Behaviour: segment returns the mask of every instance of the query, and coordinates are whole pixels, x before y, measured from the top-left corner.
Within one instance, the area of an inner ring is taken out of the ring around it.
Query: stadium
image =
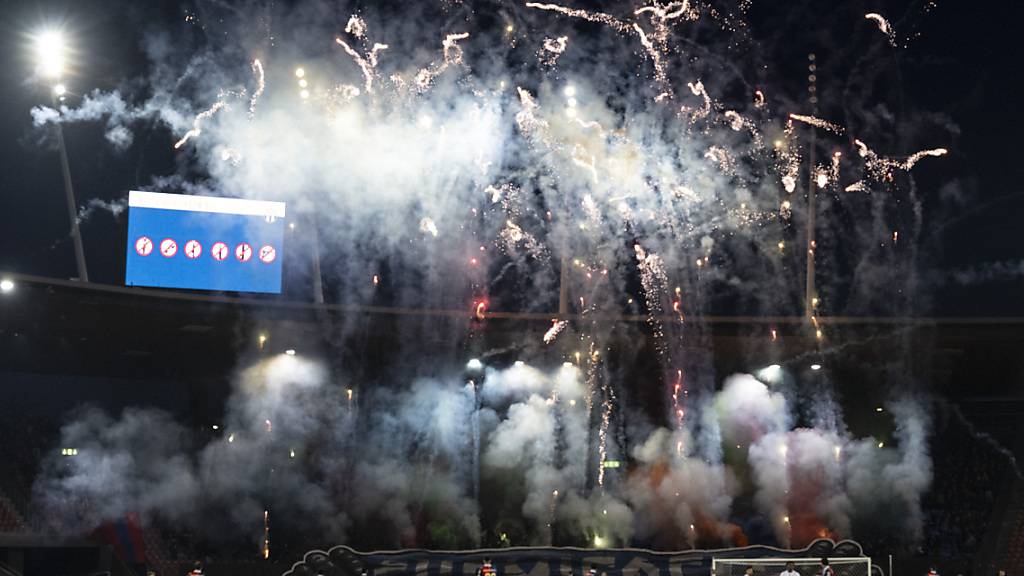
[[[1024,210],[1012,149],[1011,92],[998,76],[1011,68],[1013,5],[1000,16],[945,2],[764,3],[732,0],[544,3],[461,0],[334,2],[317,0],[45,1],[5,6],[4,127],[0,279],[0,576],[606,574],[846,576],[1024,574],[1024,485],[1020,471],[1024,319],[1018,215]]]

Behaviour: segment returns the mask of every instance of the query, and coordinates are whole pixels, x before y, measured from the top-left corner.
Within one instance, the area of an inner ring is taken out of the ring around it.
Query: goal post
[[[821,574],[820,558],[788,558],[784,557],[772,558],[721,558],[713,557],[712,562],[712,576],[743,576],[747,568],[753,568],[753,576],[777,576],[786,569],[786,564],[790,562],[794,563],[796,571],[802,576],[817,576]],[[872,576],[872,566],[870,557],[828,557],[829,563],[835,576]]]

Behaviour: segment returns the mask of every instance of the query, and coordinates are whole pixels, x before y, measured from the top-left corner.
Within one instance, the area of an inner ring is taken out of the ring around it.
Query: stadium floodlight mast
[[[51,96],[53,107],[59,111],[59,102],[63,100],[67,91],[66,85],[61,82],[66,66],[67,48],[64,36],[59,29],[46,29],[35,35],[35,49],[37,72],[43,78],[52,83]],[[73,241],[78,279],[83,282],[89,282],[83,246],[78,219],[78,211],[73,189],[67,152],[61,123],[57,121],[55,125],[62,170],[67,206],[70,222],[70,235]]]

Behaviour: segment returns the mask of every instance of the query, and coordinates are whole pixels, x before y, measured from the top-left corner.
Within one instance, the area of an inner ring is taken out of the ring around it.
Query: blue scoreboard
[[[285,220],[285,203],[278,202],[132,191],[129,195],[128,235],[125,283],[130,286],[141,286],[247,292],[281,293],[283,243]]]

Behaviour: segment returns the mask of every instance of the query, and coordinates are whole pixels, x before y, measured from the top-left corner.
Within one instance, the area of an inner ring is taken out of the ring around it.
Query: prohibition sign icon
[[[276,251],[271,245],[265,245],[260,248],[259,254],[259,258],[263,263],[268,264],[272,263],[276,258]]]
[[[152,252],[154,245],[152,241],[149,237],[145,236],[140,236],[135,243],[135,249],[137,253],[141,256],[148,256]]]
[[[178,247],[177,243],[172,239],[168,238],[161,241],[160,246],[160,251],[162,255],[169,258],[174,256],[177,253]]]
[[[237,259],[241,262],[246,262],[250,260],[253,254],[252,247],[247,242],[242,242],[236,246],[235,251],[235,255]]]
[[[202,253],[202,246],[198,241],[194,240],[189,240],[184,244],[185,255],[190,259],[197,259]]]
[[[229,249],[227,245],[223,242],[217,242],[212,245],[211,250],[211,256],[217,261],[222,261],[226,259],[229,253]]]

